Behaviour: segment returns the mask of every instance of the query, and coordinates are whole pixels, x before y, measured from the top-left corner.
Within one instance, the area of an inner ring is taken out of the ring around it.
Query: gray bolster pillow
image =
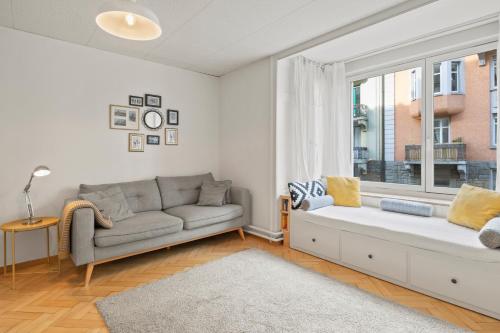
[[[497,217],[490,220],[487,224],[483,226],[479,233],[479,238],[482,244],[489,248],[495,249],[496,248],[500,248],[500,218]]]
[[[323,195],[325,196],[311,197],[306,199],[302,201],[301,205],[301,209],[308,211],[328,206],[333,205],[334,201],[332,196],[328,195]]]
[[[400,213],[412,215],[423,216],[428,217],[432,216],[433,210],[433,205],[416,202],[394,199],[383,198],[380,203],[380,207],[382,210]]]

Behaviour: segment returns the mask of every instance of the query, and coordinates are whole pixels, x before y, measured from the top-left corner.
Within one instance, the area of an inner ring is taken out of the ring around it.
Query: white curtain
[[[351,148],[351,131],[348,92],[346,85],[345,67],[344,63],[336,63],[332,65],[323,65],[300,56],[291,60],[290,109],[287,113],[289,117],[288,140],[288,180],[303,181],[315,179],[329,175],[352,175]]]
[[[345,71],[345,65],[342,61],[325,67],[326,78],[327,82],[327,100],[328,106],[326,109],[324,137],[324,146],[323,175],[352,176],[353,171],[352,158],[351,132],[352,128],[349,96]]]
[[[324,100],[323,94],[325,85],[324,74],[320,64],[300,56],[292,59],[290,115],[289,144],[290,160],[288,164],[290,168],[289,176],[294,180],[303,181],[319,178],[322,170],[322,141],[323,133],[321,124],[322,124]]]
[[[500,174],[498,171],[498,169],[500,165],[500,121],[498,121],[497,124],[497,140],[496,144],[497,148],[497,162],[496,187],[496,191],[500,192]],[[497,78],[500,78],[500,68],[499,64],[500,56],[500,14],[498,18],[499,22],[499,27],[497,47],[496,58],[497,56],[497,65],[496,72]],[[500,88],[499,90],[497,86],[497,117],[499,117],[500,115]]]

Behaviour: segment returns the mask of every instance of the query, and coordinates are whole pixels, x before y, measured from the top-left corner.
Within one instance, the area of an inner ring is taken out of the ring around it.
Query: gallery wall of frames
[[[162,98],[160,95],[146,94],[143,96],[129,95],[128,101],[128,105],[121,105],[111,104],[109,107],[109,115],[110,129],[126,130],[130,132],[128,136],[128,152],[144,152],[147,145],[161,145],[162,143],[167,146],[175,146],[179,144],[179,111],[162,107]]]

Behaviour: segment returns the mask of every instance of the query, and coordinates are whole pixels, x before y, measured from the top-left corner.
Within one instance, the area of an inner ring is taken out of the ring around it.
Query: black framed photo
[[[150,145],[159,145],[160,143],[160,136],[156,135],[147,135],[147,144]]]
[[[179,111],[177,110],[169,110],[171,109],[167,110],[167,124],[170,125],[179,125],[179,114],[178,116]]]
[[[145,106],[160,108],[161,106],[161,96],[157,95],[147,94],[145,96]]]
[[[137,106],[142,107],[143,105],[143,97],[139,96],[135,96],[129,95],[129,105],[132,106]]]

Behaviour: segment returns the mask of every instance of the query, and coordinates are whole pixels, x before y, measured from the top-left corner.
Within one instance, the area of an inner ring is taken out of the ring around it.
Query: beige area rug
[[[252,249],[243,251],[152,283],[111,296],[97,302],[97,306],[112,333],[145,332],[404,332],[440,332],[467,332],[450,324],[372,295],[353,287],[286,261],[261,250]]]

